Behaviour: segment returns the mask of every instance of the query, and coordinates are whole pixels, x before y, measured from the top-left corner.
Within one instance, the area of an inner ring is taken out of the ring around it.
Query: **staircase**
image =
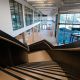
[[[78,80],[80,79],[79,75],[80,76],[80,47],[79,49],[80,45],[80,41],[78,42],[73,43],[61,46],[53,46],[52,44],[45,40],[40,41],[30,45],[25,45],[21,43],[14,38],[7,34],[1,31],[0,32],[0,80]]]
[[[7,80],[5,79],[14,80],[74,80],[75,79],[76,80],[76,78],[67,72],[64,72],[64,71],[57,63],[52,61],[53,62],[49,61],[46,61],[42,62],[37,62],[30,64],[26,64],[20,65],[13,67],[2,69],[1,67],[0,76],[0,80]]]

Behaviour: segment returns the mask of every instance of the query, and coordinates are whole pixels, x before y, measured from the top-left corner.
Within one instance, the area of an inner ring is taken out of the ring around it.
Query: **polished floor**
[[[56,46],[57,45],[56,38],[54,36],[54,32],[51,30],[42,30],[39,32],[32,32],[29,36],[26,32],[25,36],[26,34],[26,42],[29,44],[31,44],[39,41],[44,39],[48,41],[52,44]]]
[[[52,61],[52,59],[51,58],[47,52],[48,51],[43,50],[34,52],[28,54],[28,62],[30,63],[35,62],[48,61]]]
[[[73,78],[75,77],[73,76],[68,74],[67,76],[67,72],[64,72],[62,68],[55,62],[49,61],[45,61],[43,62],[38,62],[29,64],[25,64],[13,67],[9,68],[5,68],[5,69],[0,68],[0,80],[77,80]]]

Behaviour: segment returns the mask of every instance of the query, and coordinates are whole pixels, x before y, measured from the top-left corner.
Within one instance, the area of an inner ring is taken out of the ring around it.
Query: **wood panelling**
[[[0,66],[3,67],[8,67],[17,65],[27,62],[27,46],[26,46],[18,41],[14,38],[5,33],[1,31],[0,32]],[[2,39],[2,37],[3,37],[3,38]],[[17,46],[17,44],[18,44],[18,45]]]

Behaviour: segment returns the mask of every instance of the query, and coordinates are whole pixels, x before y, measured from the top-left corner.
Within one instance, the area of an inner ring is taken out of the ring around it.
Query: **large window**
[[[23,22],[23,16],[22,9],[22,5],[13,0],[10,0],[10,6],[11,14],[12,22],[13,30],[17,30],[23,27],[24,27]]]
[[[31,25],[33,22],[33,10],[27,7],[25,7],[25,16],[26,26]]]
[[[42,19],[41,22],[42,24],[41,29],[46,30],[47,28],[47,16],[46,15],[42,15]]]
[[[58,43],[60,44],[64,44],[73,42],[79,40],[80,38],[79,39],[80,33],[80,13],[75,13],[77,14],[60,14],[60,21],[59,25],[58,38]],[[78,35],[75,35],[76,34]]]
[[[38,20],[38,13],[36,12],[34,12],[34,23],[38,22],[39,18]]]
[[[38,21],[40,21],[41,14],[38,14]]]

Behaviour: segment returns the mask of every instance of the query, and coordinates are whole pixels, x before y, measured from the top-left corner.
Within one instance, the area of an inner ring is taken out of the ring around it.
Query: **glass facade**
[[[25,7],[25,16],[26,26],[28,26],[32,24],[33,22],[33,10],[27,7]]]
[[[38,14],[38,21],[40,21],[41,14]]]
[[[13,29],[14,31],[24,27],[24,20],[23,20],[23,8],[22,8],[22,4],[21,4],[17,2],[15,0],[9,0],[9,3],[10,3],[10,11],[11,11],[12,25],[13,26]],[[26,24],[26,26],[28,26],[34,23],[41,21],[41,15],[43,14],[41,12],[36,12],[34,11],[34,15],[33,15],[33,10],[25,6],[24,6],[24,18],[25,18],[25,24]],[[33,20],[33,17],[34,17],[34,20]],[[40,28],[40,25],[39,25],[39,28]],[[34,21],[34,22],[33,22]]]
[[[53,25],[54,21],[51,17],[49,17],[46,15],[42,15],[41,25],[41,29],[44,30],[51,30]]]
[[[39,21],[38,17],[38,13],[36,12],[34,12],[34,23],[38,22]]]
[[[22,5],[19,3],[13,0],[10,0],[10,6],[11,14],[12,22],[13,30],[17,30],[23,27],[24,27],[23,22],[23,18]]]
[[[78,40],[80,40],[79,37],[80,39],[79,35],[80,37],[80,13],[76,13],[74,14],[60,14],[60,21],[59,25],[58,38],[58,42],[61,46],[61,44],[65,44],[74,42]]]
[[[42,15],[42,20],[41,21],[42,25],[41,29],[44,30],[48,29],[47,28],[47,16],[46,15]]]

